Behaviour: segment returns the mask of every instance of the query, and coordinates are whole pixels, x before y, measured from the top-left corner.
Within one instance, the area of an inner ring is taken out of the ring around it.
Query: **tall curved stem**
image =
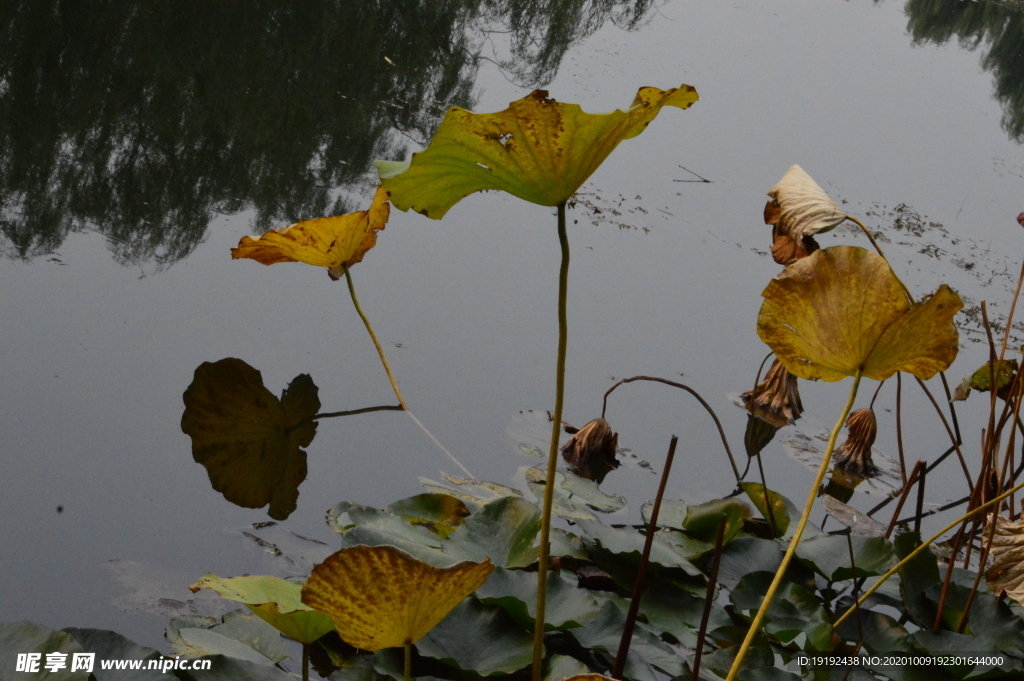
[[[558,205],[558,233],[561,250],[558,307],[559,335],[556,376],[556,396],[546,476],[541,524],[540,549],[538,568],[538,582],[533,652],[532,681],[542,681],[543,653],[547,577],[549,560],[551,519],[560,430],[562,426],[562,417],[564,394],[565,363],[567,346],[567,292],[570,255],[566,228],[565,201]]]
[[[369,334],[378,354],[396,396],[403,410],[408,411],[408,407],[400,391],[395,378],[392,373],[387,359],[380,343],[368,318],[362,310],[355,292],[351,277],[349,268],[344,268],[346,280],[352,301],[357,312],[364,324]]]
[[[762,622],[796,550],[806,526],[818,492],[829,466],[837,439],[854,403],[862,375],[862,370],[858,369],[846,404],[832,431],[818,474],[809,492],[807,501],[799,522],[780,565],[730,669],[726,681],[735,681],[742,662],[754,637],[759,629]]]

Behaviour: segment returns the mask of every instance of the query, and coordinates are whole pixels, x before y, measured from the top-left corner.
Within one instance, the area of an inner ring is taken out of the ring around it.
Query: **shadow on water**
[[[904,10],[909,20],[908,30],[916,45],[930,43],[941,45],[955,39],[962,48],[972,50],[985,45],[980,66],[994,76],[994,95],[1003,108],[1002,126],[1013,140],[1024,144],[1024,3],[1017,0],[985,0],[973,2],[958,0],[907,0]]]
[[[123,264],[153,263],[163,268],[189,255],[202,239],[213,215],[255,208],[254,231],[261,232],[284,221],[349,212],[340,190],[358,184],[374,158],[402,158],[407,143],[427,140],[449,106],[471,106],[478,65],[491,53],[509,78],[524,86],[542,85],[553,78],[568,47],[610,21],[628,29],[640,26],[652,5],[651,0],[407,0],[388,2],[325,0],[289,6],[263,0],[237,7],[199,2],[138,4],[117,0],[98,13],[70,3],[21,1],[0,5],[0,249],[7,257],[25,259],[54,252],[71,232],[90,230],[104,235],[115,258]],[[507,46],[504,58],[494,51],[495,36]]]

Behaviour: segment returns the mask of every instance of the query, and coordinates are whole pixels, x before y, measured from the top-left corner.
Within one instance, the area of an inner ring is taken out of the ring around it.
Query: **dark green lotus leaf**
[[[538,506],[519,497],[504,497],[489,503],[466,519],[443,543],[442,551],[457,560],[480,561],[487,557],[498,567],[526,567],[537,560],[537,548],[535,544],[540,527],[540,510]]]
[[[557,516],[570,520],[591,519],[595,517],[591,510],[606,513],[618,511],[625,507],[626,503],[622,496],[607,493],[600,489],[597,482],[583,478],[569,471],[558,471],[555,475],[555,486],[553,498],[553,509]],[[524,474],[531,491],[539,499],[543,498],[546,473],[544,469],[536,467],[525,468]]]
[[[898,621],[886,614],[873,610],[862,608],[859,616],[852,616],[844,621],[837,632],[841,639],[855,644],[862,639],[866,650],[873,654],[881,654],[893,652],[908,652],[913,650],[913,646],[906,640],[908,632]],[[852,600],[843,598],[843,611],[852,604]]]
[[[158,659],[163,656],[155,649],[139,645],[113,631],[94,629],[68,628],[63,630],[72,636],[81,646],[86,653],[96,653],[96,660],[120,659],[143,660],[143,668],[149,660]],[[168,681],[166,674],[157,669],[119,670],[102,669],[102,665],[94,664],[93,675],[97,681],[155,681],[159,679]]]
[[[581,538],[560,528],[551,528],[550,553],[551,557],[570,557],[585,560],[588,556],[585,547]]]
[[[193,459],[206,468],[213,487],[232,503],[247,508],[260,508],[269,504],[269,516],[279,520],[286,519],[296,508],[299,487],[307,475],[305,447],[309,446],[315,436],[317,423],[309,420],[319,411],[318,388],[306,373],[296,377],[283,392],[280,400],[264,386],[260,372],[239,359],[226,358],[214,363],[204,362],[195,371],[194,379],[183,395],[185,409],[181,422],[181,430],[192,438]]]
[[[552,655],[545,663],[543,674],[543,681],[559,681],[579,675],[591,673],[591,670],[584,664],[575,658],[565,655]]]
[[[1002,651],[1019,656],[1024,649],[1024,621],[1013,612],[1007,604],[990,593],[980,591],[976,593],[969,615],[969,631],[974,635],[993,644]]]
[[[782,581],[765,616],[762,631],[778,640],[784,645],[790,645],[801,633],[806,635],[808,645],[819,651],[829,651],[833,649],[831,638],[831,626],[826,613],[812,593],[789,581]],[[745,575],[730,594],[730,599],[738,612],[751,619],[761,606],[774,575],[763,571]]]
[[[743,576],[751,572],[762,571],[774,573],[782,562],[783,551],[775,541],[749,537],[738,537],[724,547],[721,554],[718,578],[719,583],[730,589],[734,588]]]
[[[643,595],[639,608],[639,613],[647,618],[648,628],[658,634],[669,634],[679,641],[685,648],[695,648],[706,599],[690,593],[679,587],[662,583],[650,585]],[[708,630],[730,625],[731,619],[720,604],[713,602],[709,617]]]
[[[89,672],[80,671],[70,672],[72,654],[84,652],[82,647],[69,632],[53,630],[41,625],[29,622],[14,622],[12,623],[0,623],[0,678],[13,680],[22,677],[26,679],[44,679],[48,681],[87,681],[90,677]],[[38,673],[33,674],[16,672],[17,656],[22,653],[38,653],[42,654]],[[67,667],[55,672],[45,670],[46,654],[55,652],[67,654]]]
[[[900,580],[900,588],[907,611],[918,626],[929,628],[933,625],[937,610],[936,605],[926,597],[926,591],[931,587],[942,582],[943,578],[939,569],[936,556],[930,551],[922,551],[902,567],[899,572]],[[897,557],[901,560],[911,553],[922,542],[919,533],[909,532],[897,536],[894,542],[894,549]]]
[[[722,627],[708,633],[709,637],[723,647],[704,655],[701,668],[714,672],[722,678],[726,677],[735,659],[737,652],[746,632],[746,628],[733,627]],[[739,678],[746,678],[748,674],[755,672],[761,673],[775,669],[775,655],[766,638],[760,632],[755,637],[747,653],[740,666]]]
[[[797,557],[811,565],[819,574],[832,581],[838,581],[882,574],[895,564],[892,544],[884,537],[851,537],[853,548],[853,568],[851,564],[848,540],[845,535],[821,535],[804,540],[797,547]]]
[[[980,640],[976,637],[943,630],[938,631],[920,630],[910,634],[907,639],[918,651],[938,656],[999,656],[1006,660],[1006,655],[1000,656],[1000,651],[992,643]],[[994,668],[989,666],[961,665],[944,665],[942,671],[956,676],[952,678],[963,678],[968,673],[974,678],[985,678],[982,673]],[[1017,663],[1016,670],[1024,669],[1020,666],[1020,661],[1009,658],[1008,663]],[[1016,675],[1001,676],[996,678],[1022,678]]]
[[[611,527],[595,520],[581,520],[576,524],[589,538],[603,549],[614,554],[631,555],[632,560],[638,564],[644,546],[645,536],[632,529]],[[667,567],[678,567],[694,577],[701,572],[683,555],[680,546],[673,543],[659,532],[655,537],[650,556],[650,562]]]
[[[673,677],[678,676],[683,672],[682,660],[673,649],[642,623],[637,623],[631,643],[624,671],[625,677],[637,681],[657,681],[657,676],[652,666]],[[572,636],[585,648],[602,651],[612,660],[617,653],[625,622],[625,613],[613,603],[607,601],[603,606],[600,614],[593,622],[582,628],[571,630]]]
[[[688,506],[681,501],[675,500],[663,500],[659,510],[658,525],[659,528],[670,528],[678,530],[684,530],[683,526],[688,510]],[[653,501],[647,501],[641,508],[641,512],[644,523],[649,523],[653,506]]]
[[[415,645],[420,655],[432,658],[459,669],[472,671],[482,676],[512,673],[529,665],[532,659],[532,635],[518,624],[501,608],[484,604],[470,596],[452,610],[447,617]],[[481,641],[486,641],[488,645],[480,645]]]
[[[478,507],[507,496],[522,497],[522,492],[513,488],[496,483],[455,477],[445,474],[445,479],[452,487],[446,486],[430,479],[421,477],[420,482],[424,489],[430,493],[446,494],[460,499],[474,512]]]
[[[288,654],[278,631],[254,614],[247,614],[242,611],[234,611],[226,614],[221,623],[210,626],[207,618],[174,618],[168,626],[167,638],[173,650],[180,655],[188,657],[199,657],[207,655],[223,655],[263,665],[272,665],[287,658]]]
[[[447,567],[460,559],[442,553],[440,537],[424,527],[411,525],[399,516],[373,508],[347,502],[341,502],[328,511],[328,525],[335,531],[343,534],[342,547],[350,547],[359,545],[376,546],[389,545],[396,546],[414,557],[435,567]]]
[[[425,493],[392,503],[384,510],[397,516],[412,525],[425,527],[442,538],[448,537],[470,513],[465,503],[449,494]]]
[[[702,504],[689,506],[682,528],[691,535],[706,542],[715,542],[719,521],[724,516],[726,520],[725,542],[729,542],[742,528],[743,520],[751,516],[751,509],[743,502],[735,498],[713,500]]]
[[[790,519],[784,499],[780,494],[769,489],[765,495],[765,489],[760,483],[752,482],[740,482],[740,486],[765,520],[773,523],[779,537],[785,536],[790,524]],[[771,518],[769,518],[769,503],[771,508]]]
[[[532,631],[534,626],[537,591],[537,574],[497,568],[475,593],[482,603],[500,606],[510,614],[521,627]],[[545,619],[545,630],[566,630],[583,626],[596,618],[601,611],[597,601],[586,589],[576,588],[575,579],[571,581],[551,571],[548,576]]]

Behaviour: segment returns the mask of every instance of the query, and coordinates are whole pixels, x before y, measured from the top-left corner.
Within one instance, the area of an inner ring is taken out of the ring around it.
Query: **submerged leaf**
[[[762,294],[765,299],[758,318],[758,335],[767,343],[790,372],[802,378],[836,381],[862,370],[865,377],[882,381],[897,371],[904,371],[924,380],[947,368],[956,356],[958,348],[958,334],[952,318],[963,305],[959,296],[944,284],[922,303],[912,304],[884,259],[864,249],[850,246],[837,246],[820,250],[790,266],[771,281]]]
[[[990,567],[984,572],[986,581],[995,595],[1005,590],[1009,596],[1024,606],[1024,521],[1013,522],[1001,516],[995,515],[995,530],[989,549]],[[992,529],[993,516],[989,515],[988,521],[982,539],[987,543]]]
[[[305,447],[309,446],[315,436],[317,423],[310,420],[319,411],[318,389],[308,374],[302,374],[293,380],[278,399],[263,384],[260,372],[239,359],[226,358],[214,363],[204,363],[196,369],[193,381],[183,395],[185,409],[181,422],[181,430],[192,438],[193,459],[207,469],[212,486],[230,502],[246,508],[260,508],[269,504],[269,516],[279,520],[286,519],[296,508],[299,487],[307,475]]]
[[[799,165],[793,165],[778,183],[767,193],[771,199],[765,207],[765,223],[773,225],[773,238],[772,255],[776,262],[787,266],[819,249],[812,235],[829,231],[845,220],[847,216],[817,183]]]
[[[510,104],[507,110],[490,114],[476,114],[457,107],[450,108],[428,147],[405,162],[377,161],[378,174],[394,206],[404,211],[410,208],[430,218],[439,219],[456,203],[470,194],[484,190],[502,190],[532,203],[554,207],[570,198],[621,141],[639,135],[665,105],[686,109],[699,99],[697,93],[690,85],[664,91],[651,87],[641,88],[629,109],[605,114],[584,113],[579,105],[558,103],[540,89]]]
[[[366,252],[376,244],[376,232],[385,228],[391,210],[387,202],[387,194],[379,187],[370,208],[345,215],[305,220],[284,228],[271,230],[258,239],[245,236],[232,251],[232,259],[246,258],[255,260],[265,265],[269,265],[281,262],[303,262],[311,265],[326,267],[332,279],[339,279],[345,269],[361,261]]]
[[[442,569],[433,567],[392,546],[357,546],[337,552],[315,567],[302,590],[302,602],[331,616],[342,639],[360,649],[374,651],[406,645],[420,640],[457,605],[484,582],[494,566],[486,559],[480,563],[464,562]]]

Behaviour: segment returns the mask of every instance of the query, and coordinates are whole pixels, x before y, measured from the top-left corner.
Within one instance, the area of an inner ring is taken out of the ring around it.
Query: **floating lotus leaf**
[[[369,209],[344,215],[305,220],[287,227],[269,231],[258,239],[243,237],[236,248],[232,248],[232,259],[249,258],[266,265],[282,262],[301,262],[316,266],[326,267],[332,279],[338,279],[347,268],[361,261],[366,252],[375,245],[377,232],[386,226],[390,210],[385,192],[379,188]]]
[[[921,303],[911,303],[884,259],[864,249],[850,246],[837,246],[820,250],[794,263],[772,280],[761,295],[765,298],[758,319],[758,335],[770,347],[789,372],[801,378],[836,381],[862,370],[865,377],[882,381],[898,371],[905,371],[925,380],[947,368],[957,355],[959,337],[952,318],[963,304],[959,296],[945,284]]]
[[[392,503],[385,511],[400,517],[409,524],[425,527],[442,538],[448,537],[470,513],[465,503],[459,499],[448,494],[424,493]]]
[[[778,183],[767,193],[772,200],[765,206],[765,223],[773,225],[773,239],[772,254],[777,263],[787,265],[810,254],[819,248],[812,235],[829,231],[845,220],[847,216],[817,183],[799,165],[793,165]]]
[[[333,622],[329,616],[314,610],[300,601],[302,585],[272,576],[244,576],[232,578],[221,578],[210,573],[189,587],[193,593],[205,588],[215,591],[223,598],[244,603],[258,616],[283,634],[302,643],[311,643],[335,628]]]
[[[1024,522],[1013,522],[1001,516],[994,516],[996,525],[989,550],[990,567],[986,571],[984,576],[993,593],[998,595],[1002,590],[1006,590],[1007,594],[1020,604],[1024,605]],[[990,535],[993,516],[990,515],[983,536],[985,543]]]
[[[1016,358],[1008,360],[995,360],[994,364],[987,362],[972,374],[965,377],[954,391],[953,401],[961,401],[967,399],[972,389],[981,392],[988,392],[991,388],[993,373],[995,378],[997,393],[1001,398],[1007,388],[1013,381],[1019,367]]]
[[[196,369],[193,381],[183,395],[185,409],[181,423],[182,431],[192,438],[193,459],[207,469],[212,486],[230,502],[246,508],[260,508],[269,504],[269,516],[279,520],[287,518],[296,507],[299,486],[307,476],[306,453],[301,449],[311,444],[316,432],[316,422],[308,420],[319,411],[318,389],[307,374],[302,374],[292,381],[279,400],[263,384],[260,372],[239,359],[226,358],[214,363],[204,363]]]
[[[740,486],[757,509],[767,521],[774,524],[775,529],[780,537],[784,536],[790,524],[790,518],[787,512],[786,504],[782,496],[776,492],[769,489],[766,496],[764,486],[755,482],[740,482]],[[771,507],[771,517],[769,520],[769,503]]]
[[[375,651],[414,643],[424,636],[467,596],[484,583],[494,566],[487,559],[480,563],[464,562],[443,569],[430,566],[391,546],[357,546],[336,552],[314,568],[302,591],[302,603],[331,616],[342,639],[357,648]]]
[[[606,114],[587,114],[578,105],[558,103],[540,89],[510,104],[507,110],[491,114],[476,114],[455,106],[449,110],[428,147],[405,162],[377,161],[377,167],[383,186],[394,206],[404,211],[410,208],[430,218],[439,219],[456,203],[470,194],[484,190],[502,190],[532,203],[547,206],[556,206],[571,197],[621,141],[639,135],[664,105],[686,109],[699,99],[697,93],[690,85],[664,91],[653,87],[640,88],[630,108]]]

